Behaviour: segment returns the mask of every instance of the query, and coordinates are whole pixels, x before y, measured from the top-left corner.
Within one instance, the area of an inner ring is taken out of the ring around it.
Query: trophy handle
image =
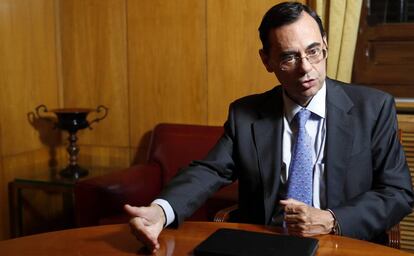
[[[99,114],[99,113],[103,112],[103,115],[100,117],[98,117],[89,122],[89,128],[92,129],[91,124],[95,122],[98,122],[102,120],[107,117],[108,111],[109,110],[106,106],[102,105],[99,105],[95,111]]]
[[[43,104],[40,105],[35,108],[36,114],[39,116],[37,117],[42,117],[40,113],[41,110],[43,114],[44,113],[47,113],[48,111],[47,107]]]
[[[57,128],[56,116],[52,113],[54,112],[49,112],[46,106],[47,105],[41,104],[35,108],[35,110],[37,117],[52,123],[54,124],[54,128]],[[51,114],[53,115],[50,115]]]

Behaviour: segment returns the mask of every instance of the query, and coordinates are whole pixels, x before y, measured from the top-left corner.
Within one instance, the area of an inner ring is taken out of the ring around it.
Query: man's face
[[[316,46],[320,49],[327,49],[326,39],[322,37],[318,26],[315,20],[304,11],[296,22],[272,30],[269,35],[270,48],[267,54],[261,50],[260,55],[267,70],[274,73],[280,82],[288,96],[297,103],[305,107],[312,98],[319,90],[322,86],[326,76],[326,59],[322,59],[319,63],[312,64],[304,57],[308,54],[313,53]],[[281,61],[292,58],[293,57],[300,59],[296,66],[282,70],[280,65]]]

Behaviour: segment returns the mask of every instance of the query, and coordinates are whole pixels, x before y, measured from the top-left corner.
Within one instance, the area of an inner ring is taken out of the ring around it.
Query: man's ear
[[[325,45],[326,49],[328,49],[328,45],[326,36],[323,36],[323,41]]]
[[[329,54],[327,40],[326,36],[323,37],[323,42],[325,46],[326,50],[326,55],[325,57],[326,59]]]
[[[268,55],[265,53],[263,49],[260,49],[259,52],[260,58],[261,56],[262,63],[263,63],[265,67],[268,72],[273,73],[274,71],[271,64],[269,63],[270,59]]]

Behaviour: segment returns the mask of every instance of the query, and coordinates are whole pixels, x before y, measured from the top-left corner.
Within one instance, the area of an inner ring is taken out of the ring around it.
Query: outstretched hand
[[[334,224],[334,218],[330,212],[325,210],[318,209],[310,206],[302,202],[292,199],[285,200],[281,200],[280,203],[284,208],[285,214],[284,220],[289,234],[297,235],[302,236],[311,236],[330,233],[332,231]]]
[[[158,241],[158,237],[163,229],[165,221],[165,216],[163,211],[160,206],[156,204],[152,204],[146,207],[135,207],[127,204],[123,206],[125,210],[131,217],[129,224],[131,229],[132,234],[140,241],[144,243],[151,252],[154,253],[161,247]]]

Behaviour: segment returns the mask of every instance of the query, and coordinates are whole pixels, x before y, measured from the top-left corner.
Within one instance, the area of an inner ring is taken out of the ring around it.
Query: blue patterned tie
[[[312,186],[313,178],[312,180],[313,172],[311,138],[305,129],[305,125],[311,114],[310,110],[302,109],[296,114],[295,119],[298,125],[297,137],[294,146],[290,164],[289,173],[287,184],[287,198],[292,198],[312,206]]]

